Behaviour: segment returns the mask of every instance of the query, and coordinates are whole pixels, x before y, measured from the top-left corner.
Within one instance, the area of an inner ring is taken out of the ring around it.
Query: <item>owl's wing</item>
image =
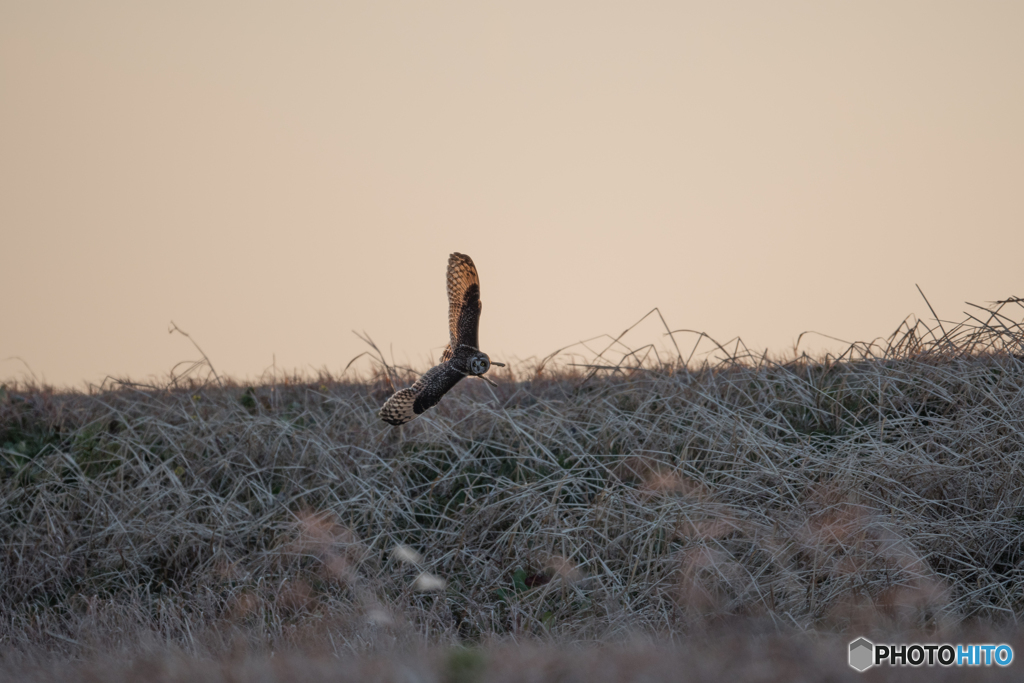
[[[451,363],[445,362],[432,368],[421,376],[411,387],[398,391],[387,400],[379,412],[379,418],[392,425],[401,425],[411,420],[439,402],[443,396],[447,392],[465,376],[454,368]]]
[[[442,354],[440,359],[440,363],[446,362],[452,358],[454,354],[450,342],[445,348]]]
[[[450,348],[454,349],[461,345],[465,345],[478,349],[478,328],[482,305],[480,299],[480,287],[478,273],[472,260],[469,256],[455,252],[450,255],[447,270],[447,290],[449,305]]]

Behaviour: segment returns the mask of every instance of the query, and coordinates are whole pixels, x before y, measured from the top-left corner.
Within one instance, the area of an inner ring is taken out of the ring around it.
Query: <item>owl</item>
[[[450,340],[441,357],[441,362],[422,375],[411,387],[397,391],[385,403],[379,412],[379,418],[392,425],[400,425],[408,422],[438,403],[447,392],[466,376],[475,376],[490,382],[484,375],[492,365],[504,367],[503,363],[491,361],[486,353],[481,352],[478,347],[478,328],[482,308],[478,273],[471,257],[456,252],[449,256],[447,271],[447,293],[449,304],[449,326]]]

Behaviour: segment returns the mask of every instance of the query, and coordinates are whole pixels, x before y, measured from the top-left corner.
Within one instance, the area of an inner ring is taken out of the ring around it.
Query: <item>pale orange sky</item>
[[[365,348],[350,330],[364,330],[401,362],[423,368],[447,342],[444,268],[450,251],[470,253],[480,269],[484,299],[481,345],[495,360],[543,355],[575,340],[620,331],[657,305],[671,324],[782,352],[809,328],[853,341],[890,333],[907,313],[930,316],[914,285],[919,283],[941,316],[960,320],[967,301],[979,303],[1024,293],[1024,2],[854,2],[449,3],[59,2],[0,0],[0,234],[5,294],[0,300],[0,378],[25,376],[24,359],[41,380],[80,387],[109,375],[145,379],[196,355],[186,339],[166,334],[171,319],[194,336],[222,374],[255,378],[276,359],[278,368],[339,370]],[[656,325],[632,341],[657,341]]]

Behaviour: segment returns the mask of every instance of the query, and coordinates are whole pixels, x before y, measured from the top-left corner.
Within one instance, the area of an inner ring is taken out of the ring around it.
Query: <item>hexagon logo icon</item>
[[[874,644],[862,637],[852,641],[849,645],[849,665],[861,673],[873,665],[873,660]]]

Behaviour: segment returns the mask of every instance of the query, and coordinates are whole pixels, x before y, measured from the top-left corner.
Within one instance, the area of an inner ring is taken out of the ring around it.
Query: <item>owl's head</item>
[[[481,375],[487,372],[490,367],[491,363],[488,355],[480,351],[469,359],[469,365],[470,373],[474,375]]]

